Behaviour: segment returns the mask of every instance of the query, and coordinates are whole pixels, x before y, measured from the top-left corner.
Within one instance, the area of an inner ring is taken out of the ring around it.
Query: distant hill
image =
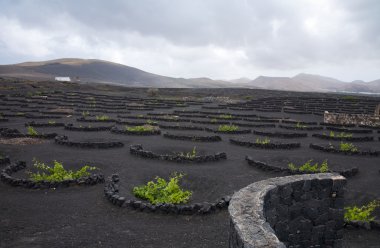
[[[274,77],[260,76],[253,80],[246,78],[241,78],[227,81],[219,80],[213,80],[209,78],[176,78],[163,76],[143,71],[139,69],[120,64],[102,60],[90,59],[63,58],[55,60],[35,62],[26,62],[18,64],[8,65],[0,65],[0,77],[11,77],[36,80],[54,80],[56,76],[65,77],[70,77],[75,81],[105,83],[127,86],[142,87],[160,87],[183,88],[222,88],[241,87],[280,90],[295,91],[322,92],[357,92],[380,93],[380,79],[370,82],[365,82],[358,80],[351,82],[345,82],[332,78],[316,75],[302,73],[292,77]]]
[[[232,83],[219,80],[212,80],[207,78],[189,79],[167,77],[150,73],[131,67],[107,61],[91,59],[79,59],[67,58],[54,60],[38,62],[28,62],[11,65],[0,65],[0,76],[4,76],[40,80],[53,80],[57,76],[68,77],[79,80],[82,82],[93,82],[114,84],[139,87],[199,87],[229,87]]]
[[[245,84],[249,87],[255,87],[269,89],[295,91],[322,92],[353,92],[357,93],[361,92],[374,93],[380,93],[380,80],[376,80],[371,82],[365,82],[357,80],[352,82],[345,82],[332,78],[316,75],[302,73],[292,77],[270,77],[260,76],[255,79]]]

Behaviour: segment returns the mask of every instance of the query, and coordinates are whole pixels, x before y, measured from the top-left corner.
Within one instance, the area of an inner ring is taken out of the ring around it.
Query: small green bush
[[[196,157],[197,155],[196,146],[194,146],[192,150],[193,151],[187,152],[182,152],[178,153],[178,155],[186,158],[192,159]]]
[[[329,171],[328,164],[327,160],[324,160],[320,166],[317,161],[314,165],[311,165],[311,164],[313,160],[310,160],[298,167],[293,163],[289,163],[288,166],[289,169],[293,171],[297,171],[315,173],[322,173],[327,172]]]
[[[169,179],[169,181],[166,180],[157,176],[156,178],[156,182],[150,181],[145,185],[139,186],[133,188],[133,194],[137,197],[141,199],[147,200],[153,204],[165,203],[176,204],[187,203],[192,195],[192,192],[181,189],[179,182],[184,176],[184,174],[180,174],[174,173]]]
[[[231,119],[234,117],[232,115],[228,114],[222,114],[217,117],[220,119]]]
[[[236,131],[240,128],[238,126],[232,125],[221,125],[218,127],[218,131],[225,132],[231,132]]]
[[[89,116],[90,112],[89,114],[89,111],[84,111],[83,110],[82,115],[84,118],[88,116]]]
[[[110,119],[110,117],[106,115],[102,115],[100,116],[96,116],[96,119],[101,121],[105,121]]]
[[[346,152],[358,152],[358,148],[354,145],[351,143],[345,143],[341,142],[340,145],[339,150]]]
[[[39,134],[32,126],[28,126],[27,129],[27,133],[32,136],[37,136]]]
[[[255,143],[258,144],[264,144],[262,145],[269,144],[270,143],[270,139],[267,137],[266,137],[263,139],[257,138]]]
[[[308,127],[305,125],[303,125],[299,122],[298,121],[295,127],[298,129],[303,129]]]
[[[136,126],[132,127],[126,126],[125,129],[130,132],[151,132],[155,130],[156,128],[154,126],[148,125],[143,125],[141,126]]]
[[[366,205],[360,206],[362,207],[355,206],[349,207],[345,207],[345,211],[344,218],[346,222],[351,221],[358,221],[369,222],[374,220],[375,218],[372,214],[374,213],[373,212],[376,208],[380,207],[380,200],[375,200],[370,202]]]
[[[44,164],[45,163],[40,162],[35,159],[33,159],[34,163],[34,167],[42,171],[41,173],[39,172],[34,173],[30,172],[29,173],[30,179],[36,182],[41,181],[43,181],[58,182],[66,180],[72,180],[77,179],[91,175],[89,171],[96,170],[97,168],[86,165],[81,168],[77,171],[67,170],[64,168],[62,163],[57,161],[54,161],[54,166],[52,167],[49,166]]]
[[[350,133],[340,132],[342,133],[335,134],[335,132],[331,131],[330,130],[329,136],[332,137],[345,138],[349,138],[354,136]],[[325,132],[324,135],[326,135]]]
[[[214,118],[209,121],[212,123],[216,123],[218,120],[215,118]]]

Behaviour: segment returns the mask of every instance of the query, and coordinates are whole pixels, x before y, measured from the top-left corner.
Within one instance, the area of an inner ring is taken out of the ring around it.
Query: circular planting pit
[[[200,155],[190,156],[186,156],[178,154],[171,155],[167,154],[157,154],[150,151],[144,150],[142,146],[140,145],[131,145],[130,148],[130,152],[131,154],[145,158],[161,160],[176,162],[183,163],[198,163],[211,162],[218,161],[223,159],[227,159],[227,157],[226,153],[222,152],[216,153],[213,155],[204,155],[198,156]]]
[[[307,133],[293,133],[275,132],[268,132],[258,131],[254,130],[253,133],[257,135],[272,137],[287,138],[297,138],[306,137],[308,136]]]
[[[43,181],[36,182],[32,180],[28,179],[23,179],[12,177],[12,174],[18,171],[22,170],[26,168],[26,163],[23,161],[19,161],[14,164],[12,164],[3,169],[0,175],[0,180],[9,185],[17,187],[21,187],[34,189],[47,188],[52,188],[67,187],[76,185],[80,186],[85,185],[93,185],[105,182],[103,174],[93,174],[89,176],[73,180],[66,180],[57,182]]]
[[[258,124],[244,123],[234,122],[231,124],[238,126],[245,127],[262,128],[274,128],[277,126],[274,124]]]
[[[110,130],[112,133],[128,135],[138,135],[143,136],[156,135],[160,135],[161,133],[162,132],[158,129],[155,129],[147,131],[130,131],[126,129],[122,130],[117,128],[118,127],[112,127]]]
[[[346,141],[363,142],[369,141],[373,141],[374,139],[375,138],[370,136],[358,137],[340,137],[332,136],[321,134],[312,134],[312,137],[314,137],[322,139],[331,140]]]
[[[115,122],[118,120],[114,119],[103,119],[105,120],[97,119],[88,119],[81,117],[83,118],[78,118],[77,121],[82,122],[105,122],[103,123],[111,122]]]
[[[205,128],[206,131],[217,133],[226,134],[246,134],[251,133],[251,130],[249,129],[236,130],[232,131],[222,131],[209,128]]]
[[[268,143],[264,144],[260,143],[245,141],[243,141],[235,139],[230,139],[230,143],[236,145],[254,148],[267,149],[291,149],[300,148],[302,144],[298,143]]]
[[[90,148],[98,148],[102,149],[113,148],[123,147],[125,145],[121,142],[110,141],[108,142],[85,142],[69,141],[67,136],[57,136],[55,139],[55,143],[61,145],[69,146],[71,147]]]
[[[305,126],[291,126],[283,125],[279,125],[279,128],[287,129],[292,130],[301,130],[299,131],[305,130],[309,130],[307,131],[314,130],[322,130],[323,128],[324,127],[316,126],[313,127],[312,125],[311,127],[309,126],[303,127]]]
[[[199,203],[195,203],[186,205],[178,204],[152,204],[148,202],[140,200],[128,199],[119,195],[119,183],[120,180],[118,174],[113,174],[106,184],[104,190],[105,197],[114,205],[121,207],[126,208],[137,210],[145,212],[155,213],[170,214],[188,215],[201,214],[209,214],[228,207],[231,198],[230,196],[226,196],[215,202],[211,203],[207,202]]]
[[[56,133],[42,134],[36,134],[32,135],[28,134],[24,134],[19,131],[16,129],[5,129],[0,132],[1,136],[8,138],[28,138],[47,139],[52,139],[56,137],[57,135]]]
[[[197,130],[202,131],[206,128],[199,126],[191,126],[177,125],[173,125],[159,124],[158,126],[163,129],[167,129],[180,130]]]
[[[330,130],[334,131],[350,133],[364,133],[368,134],[369,133],[373,133],[373,130],[363,129],[351,129],[336,127],[330,126],[326,126],[326,130]]]
[[[305,172],[297,170],[292,170],[288,168],[284,168],[284,167],[270,165],[264,162],[258,161],[253,160],[250,156],[246,156],[246,160],[248,163],[250,165],[265,171],[272,171],[285,173],[293,175],[296,174],[314,174],[316,173]],[[329,172],[334,172],[346,177],[350,177],[354,176],[359,172],[358,168],[355,167],[350,169],[339,171],[326,171]]]
[[[166,133],[165,134],[164,132],[163,137],[171,139],[182,140],[192,141],[203,142],[215,142],[222,141],[222,138],[219,136],[205,136],[187,135],[181,135]]]
[[[104,131],[109,130],[114,126],[99,126],[95,127],[87,126],[82,126],[76,127],[72,124],[68,124],[64,126],[64,129],[72,131]]]
[[[327,145],[329,146],[323,146],[311,143],[309,147],[316,150],[325,151],[323,152],[337,153],[347,155],[355,155],[374,156],[378,156],[380,155],[380,151],[359,151],[344,151],[337,149],[334,147]]]

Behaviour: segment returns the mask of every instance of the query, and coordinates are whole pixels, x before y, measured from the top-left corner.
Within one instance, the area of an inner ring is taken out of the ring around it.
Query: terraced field
[[[309,160],[320,163],[328,161],[329,170],[340,173],[348,178],[345,206],[363,204],[380,197],[380,141],[380,129],[354,126],[334,126],[323,123],[323,112],[372,113],[379,99],[366,97],[348,98],[325,94],[286,93],[254,90],[244,92],[253,96],[222,103],[203,98],[182,98],[185,93],[167,89],[168,94],[174,93],[174,98],[151,97],[141,94],[118,92],[88,91],[53,91],[36,95],[21,92],[17,94],[4,93],[0,98],[1,126],[0,150],[2,155],[0,194],[0,247],[227,247],[229,222],[227,208],[230,197],[236,191],[247,185],[260,180],[297,173],[289,168],[289,163],[302,164]],[[133,187],[144,184],[158,176],[165,178],[175,172],[185,174],[181,185],[193,193],[188,203],[179,206],[163,204],[157,206],[135,197],[132,191]],[[78,169],[84,165],[97,166],[97,170],[84,179],[59,184],[46,182],[38,183],[29,180],[28,171],[34,171],[33,158],[50,164],[55,160],[62,162],[69,169]],[[380,229],[371,230],[346,228],[344,235],[345,247],[380,247]],[[351,142],[359,151],[354,153],[339,152],[340,142]],[[117,183],[117,188],[110,188],[111,176]],[[132,129],[136,126],[144,126],[147,130]],[[348,138],[337,135],[343,132],[349,134]],[[228,95],[228,90],[224,90],[223,95]],[[192,152],[194,156],[183,156]],[[240,90],[230,90],[232,94]],[[193,93],[187,90],[188,97]],[[330,132],[335,132],[334,138]]]

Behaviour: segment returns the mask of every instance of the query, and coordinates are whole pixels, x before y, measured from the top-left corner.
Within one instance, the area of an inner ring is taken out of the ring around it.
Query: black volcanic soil
[[[293,142],[301,142],[301,148],[290,150],[268,150],[243,147],[230,144],[229,137],[253,142],[262,136],[251,134],[217,134],[222,137],[222,142],[198,142],[167,139],[161,135],[153,136],[137,136],[117,134],[106,131],[91,132],[66,130],[62,127],[36,127],[37,132],[46,133],[56,132],[60,135],[67,135],[71,141],[119,141],[124,143],[124,147],[105,149],[68,147],[56,144],[51,140],[41,144],[27,145],[10,145],[0,144],[1,153],[10,156],[11,161],[22,160],[31,166],[33,157],[45,162],[62,161],[67,168],[74,169],[87,164],[98,167],[106,177],[117,172],[120,176],[120,195],[133,198],[131,191],[134,186],[142,184],[157,176],[166,177],[173,172],[182,172],[187,174],[182,183],[184,187],[193,191],[191,202],[212,202],[224,196],[229,195],[252,182],[283,175],[275,172],[266,172],[249,166],[244,159],[246,155],[269,164],[286,167],[289,162],[302,163],[310,159],[320,162],[327,158],[332,170],[359,168],[359,174],[347,180],[346,205],[361,204],[380,197],[380,158],[371,156],[351,156],[321,152],[309,148],[309,143],[328,144],[328,142],[310,136],[314,133],[321,133],[327,130],[301,131],[286,130],[279,128],[276,122],[276,128],[250,128],[259,131],[276,132],[292,132],[309,133],[307,138],[269,138],[273,141],[288,143]],[[227,247],[229,222],[227,209],[207,215],[182,216],[140,212],[116,207],[106,200],[103,193],[104,184],[85,187],[74,187],[44,190],[36,190],[12,187],[0,182],[0,247]],[[103,107],[109,104],[147,103],[146,89],[134,89],[103,86],[65,84],[55,87],[62,92],[42,94],[48,98],[34,98],[26,95],[37,90],[46,90],[46,84],[14,83],[16,89],[0,92],[0,111],[4,114],[32,111],[36,114],[40,111],[59,108],[90,109],[90,101],[83,103],[87,97],[94,97],[96,101],[97,115],[105,114],[117,120],[117,114],[102,112]],[[195,96],[198,102],[202,96],[218,95],[228,95],[228,89],[212,90],[192,90],[160,89],[159,101],[172,107],[168,109],[157,109],[146,111],[132,110],[130,115],[137,115],[149,113],[172,113],[176,110],[199,111],[240,114],[256,114],[262,116],[281,118],[287,117],[300,121],[324,121],[321,115],[257,111],[266,106],[275,105],[281,106],[285,102],[293,101],[295,108],[299,108],[297,102],[318,101],[318,99],[339,99],[336,95],[304,93],[305,97],[313,100],[293,98],[303,96],[302,93],[271,91],[234,89],[230,91],[231,97],[237,99],[249,96],[254,98],[250,105],[259,107],[250,111],[225,109],[202,109],[202,106],[218,106],[217,102],[179,107],[168,104],[161,95],[182,96]],[[191,150],[194,146],[202,154],[212,154],[218,152],[227,152],[227,160],[199,164],[185,163],[178,163],[141,158],[130,154],[129,145],[140,144],[146,149],[160,154]],[[370,230],[346,229],[344,237],[345,247],[380,247],[380,230]],[[0,128],[16,128],[22,132],[26,132],[25,122],[46,122],[53,119],[29,119],[19,116],[8,118],[9,122],[0,122]],[[76,121],[82,114],[78,110],[77,115],[65,116],[57,121],[67,123],[72,123],[76,126],[108,126],[114,124],[120,128],[124,126],[113,123],[85,123]],[[367,142],[354,142],[358,147],[375,150],[380,150],[379,134],[375,131],[370,134],[354,134],[354,136],[373,136],[375,141]],[[350,101],[336,101],[331,103],[320,102],[318,106],[323,110],[335,106],[343,110],[353,108]],[[378,99],[362,97],[354,110],[367,112]],[[162,131],[179,134],[213,135],[209,132],[201,131],[162,129]],[[184,122],[179,122],[180,125],[191,125],[213,128],[218,126]],[[14,176],[26,178],[25,171],[18,171]],[[211,119],[195,117],[183,117],[184,119],[207,120]],[[176,125],[176,122],[157,121],[164,124]],[[238,121],[257,124],[262,122]],[[338,140],[330,143],[338,145]],[[0,165],[1,170],[6,165]],[[259,106],[261,101],[264,106]]]

